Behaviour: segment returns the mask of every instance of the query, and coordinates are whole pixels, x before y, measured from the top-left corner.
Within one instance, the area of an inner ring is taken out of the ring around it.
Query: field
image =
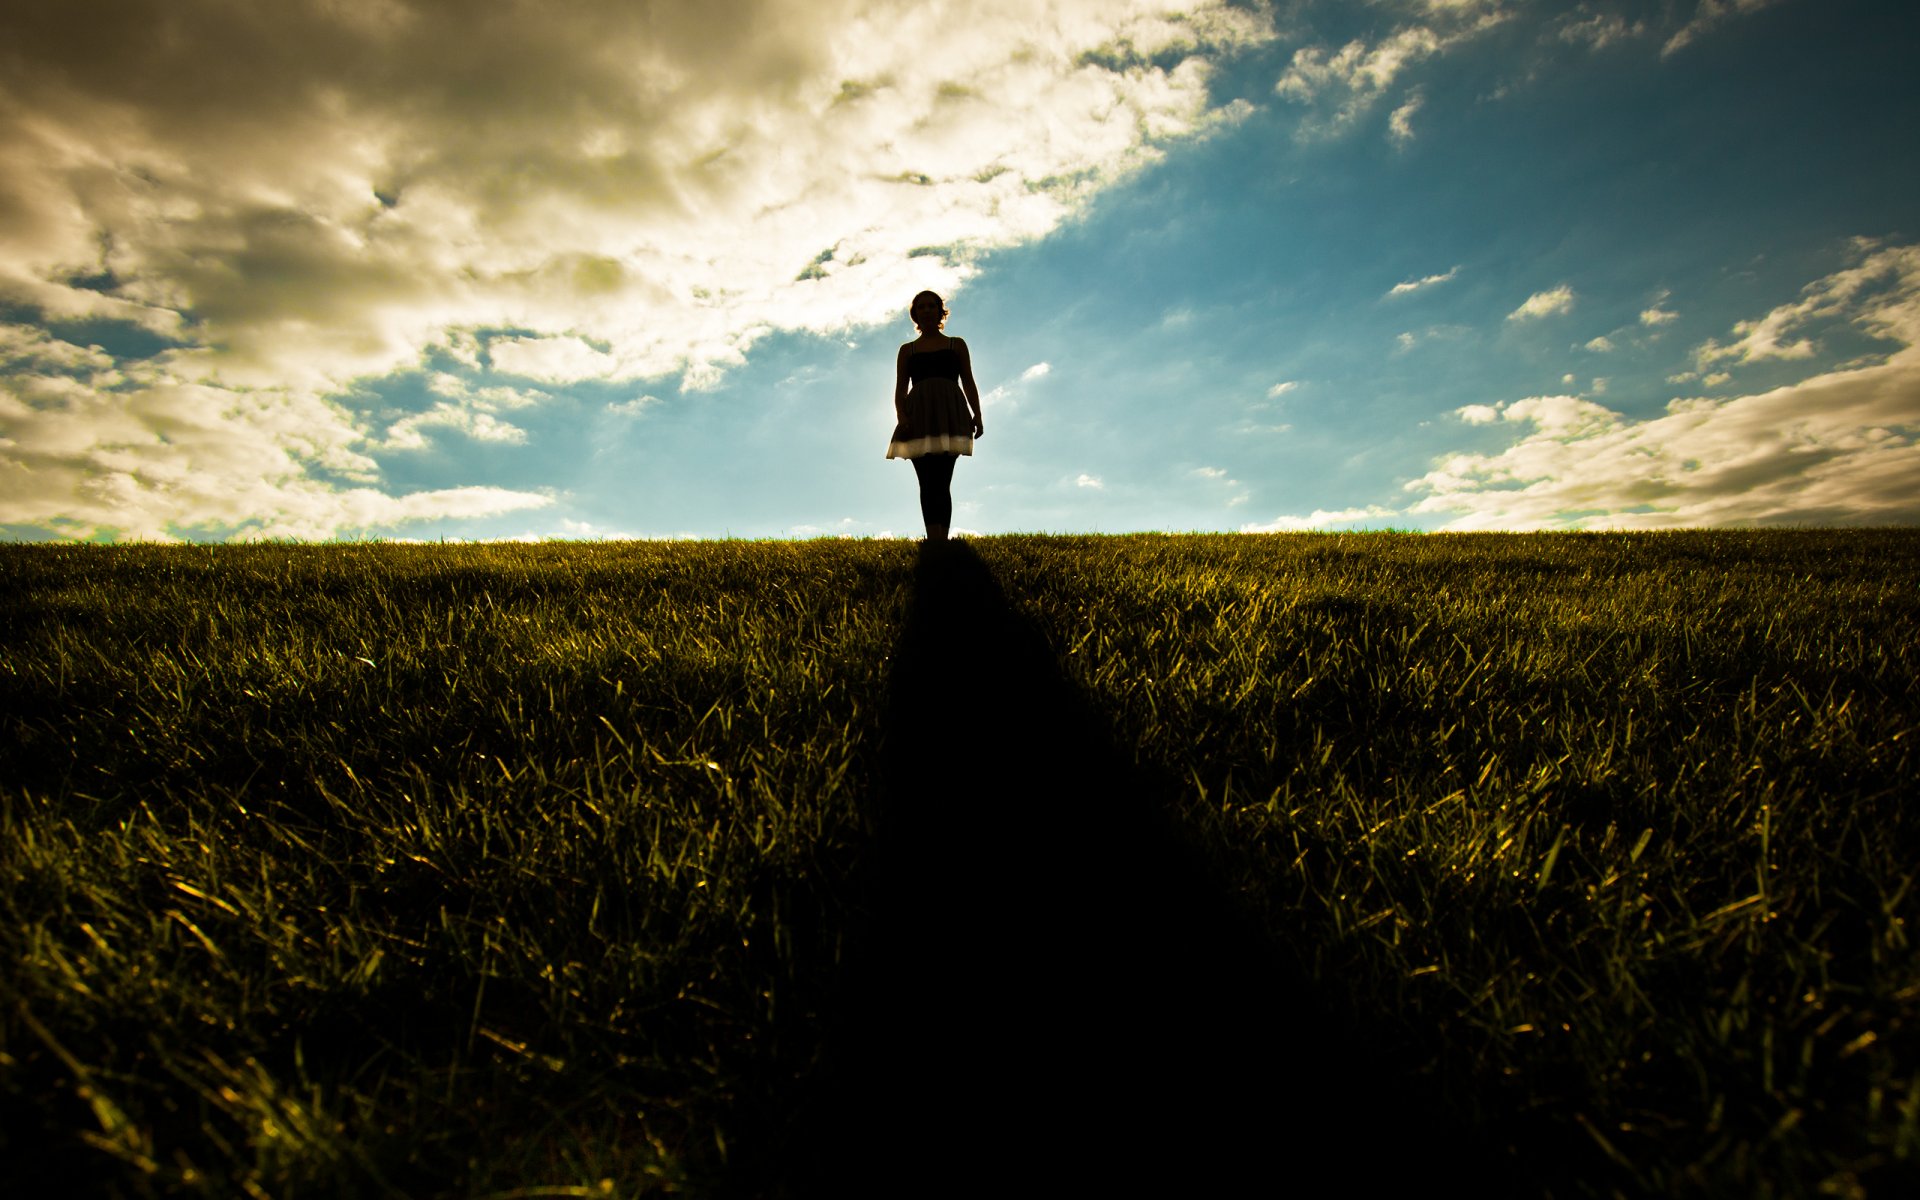
[[[927,554],[900,542],[0,548],[0,956],[0,1168],[31,1195],[486,1196],[922,1194],[1109,1177],[1210,1194],[1225,1180],[1342,1170],[1357,1191],[1444,1180],[1523,1195],[1901,1195],[1920,1185],[1920,957],[1912,941],[1920,814],[1909,801],[1920,712],[1920,532],[1850,531],[1631,535],[989,538]]]

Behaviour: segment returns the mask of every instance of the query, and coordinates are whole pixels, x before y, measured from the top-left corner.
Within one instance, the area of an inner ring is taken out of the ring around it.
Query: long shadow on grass
[[[788,1191],[800,1195],[1038,1194],[1045,1187],[1083,1195],[1103,1185],[1189,1196],[1355,1188],[1382,1194],[1462,1176],[1476,1192],[1500,1192],[1486,1161],[1414,1104],[1410,1082],[1383,1073],[1349,1022],[1333,1019],[1252,930],[1185,846],[1168,815],[1169,786],[1135,771],[1098,716],[1060,673],[1043,635],[1018,615],[978,557],[958,544],[922,552],[912,607],[893,665],[877,863],[869,880],[872,920],[854,949],[846,990],[829,1026],[833,1064],[789,1155]]]

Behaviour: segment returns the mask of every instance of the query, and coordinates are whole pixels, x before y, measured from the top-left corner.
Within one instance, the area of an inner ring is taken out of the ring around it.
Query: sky
[[[973,0],[282,0],[26,0],[0,10],[0,536],[12,540],[426,539],[918,536],[913,472],[887,459],[895,356],[915,291],[941,291],[985,397],[985,434],[954,476],[955,528],[964,532],[1637,529],[1920,522],[1920,7],[1907,0]]]

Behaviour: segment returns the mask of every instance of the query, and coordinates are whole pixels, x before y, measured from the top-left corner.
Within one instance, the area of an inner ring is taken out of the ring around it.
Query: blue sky
[[[918,533],[911,472],[885,459],[894,357],[914,290],[943,290],[986,395],[986,435],[955,475],[956,527],[973,531],[1555,528],[1920,523],[1920,86],[1920,10],[1906,3],[1716,0],[1635,3],[1418,0],[1242,6],[1099,0],[978,4],[784,3],[501,5],[487,22],[435,3],[344,2],[280,7],[244,26],[211,3],[178,4],[172,39],[159,39],[144,5],[78,25],[51,4],[0,19],[0,529],[13,538],[869,536]]]

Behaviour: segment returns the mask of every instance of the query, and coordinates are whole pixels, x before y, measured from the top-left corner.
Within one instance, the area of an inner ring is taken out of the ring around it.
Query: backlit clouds
[[[1355,39],[1339,47],[1309,45],[1297,50],[1275,87],[1275,94],[1310,108],[1299,128],[1301,137],[1332,136],[1346,132],[1392,92],[1403,74],[1418,64],[1492,28],[1510,15],[1501,0],[1455,0],[1451,2],[1414,5],[1411,17],[1397,29],[1375,40]],[[1389,137],[1402,145],[1413,136],[1411,120],[1423,103],[1417,92],[1397,106],[1390,120]]]
[[[1778,0],[1699,0],[1693,16],[1683,27],[1670,36],[1662,48],[1662,55],[1671,54],[1690,44],[1715,27],[1735,17],[1752,13],[1774,4]]]
[[[1460,267],[1456,266],[1443,273],[1436,274],[1401,282],[1390,288],[1387,294],[1389,298],[1402,296],[1426,289],[1453,280],[1457,275]]]
[[[1244,524],[1240,528],[1241,533],[1302,532],[1327,529],[1337,526],[1350,527],[1362,522],[1376,522],[1395,515],[1397,510],[1375,505],[1337,510],[1316,510],[1306,515],[1283,515],[1266,522]]]
[[[35,522],[76,537],[111,528],[129,537],[159,539],[172,536],[185,515],[207,532],[282,538],[313,538],[439,516],[486,516],[549,504],[549,496],[490,487],[459,487],[392,496],[371,485],[373,463],[354,447],[361,437],[332,405],[290,392],[237,391],[175,378],[144,366],[89,379],[47,370],[10,373],[0,386],[0,522]],[[55,343],[42,358],[43,363],[77,357],[71,348]],[[323,470],[340,483],[321,482],[315,473]]]
[[[1557,27],[1557,36],[1563,41],[1586,46],[1594,50],[1601,50],[1620,42],[1645,35],[1646,27],[1643,21],[1629,22],[1618,14],[1586,11],[1584,7],[1581,11],[1563,17]]]
[[[1561,285],[1550,290],[1534,293],[1508,316],[1509,321],[1523,321],[1569,312],[1575,303],[1575,295],[1570,286]]]
[[[1657,327],[1665,325],[1677,319],[1679,314],[1664,307],[1666,296],[1662,297],[1640,313],[1638,318],[1641,324],[1650,327]]]
[[[454,432],[476,441],[518,444],[528,441],[525,430],[498,415],[506,410],[529,408],[551,398],[544,393],[503,387],[470,388],[462,378],[442,373],[430,379],[429,390],[440,397],[429,409],[404,417],[390,425],[381,450],[418,450],[427,448],[429,435]]]
[[[599,378],[618,378],[620,365],[615,357],[590,345],[578,337],[564,336],[544,338],[503,338],[491,342],[488,349],[493,367],[498,371],[551,383],[559,383]]]
[[[834,530],[898,525],[861,423],[886,423],[891,333],[912,293],[933,287],[962,312],[989,407],[1012,417],[969,473],[988,496],[968,523],[991,530],[1058,526],[1061,496],[1093,503],[1104,527],[1204,526],[1251,494],[1281,523],[1362,521],[1412,470],[1430,522],[1563,524],[1638,510],[1640,519],[1759,520],[1776,511],[1879,514],[1869,481],[1907,445],[1911,423],[1872,415],[1908,395],[1902,252],[1873,245],[1801,295],[1792,270],[1837,230],[1898,230],[1914,167],[1886,154],[1916,107],[1853,64],[1897,58],[1898,40],[1805,1],[1747,20],[1758,0],[1529,4],[1516,0],[979,0],[959,8],[917,0],[277,0],[42,0],[0,7],[0,536],[304,536],[393,533],[399,522],[475,518],[418,534]],[[1768,73],[1816,34],[1842,47],[1799,72]],[[1652,95],[1715,120],[1648,124]],[[1145,178],[1176,144],[1206,140],[1176,172]],[[793,470],[737,469],[754,455],[793,455]],[[1673,393],[1691,397],[1655,421],[1636,419]],[[1781,169],[1821,151],[1822,173]]]
[[[236,470],[216,491],[257,502],[255,529],[279,529],[280,495],[292,526],[325,532],[313,469],[349,464],[379,493],[355,446],[380,440],[350,399],[350,381],[417,367],[429,349],[544,383],[674,375],[704,387],[773,329],[834,330],[887,318],[917,288],[955,289],[979,251],[1044,235],[1093,193],[1156,158],[1156,141],[1197,133],[1238,111],[1211,109],[1206,87],[1214,60],[1271,37],[1263,17],[1208,0],[1174,16],[1143,0],[985,0],[960,18],[929,4],[726,0],[471,6],[379,0],[273,5],[247,11],[206,0],[161,5],[94,4],[87,20],[0,15],[0,299],[55,320],[109,317],[171,337],[177,344],[126,384],[67,405],[37,367],[7,380],[6,456],[18,468],[19,419],[42,447],[36,486],[6,492],[0,522],[144,531],[229,523],[239,508],[154,473],[161,460],[202,481]],[[510,441],[508,422],[449,402],[386,437],[446,431]],[[434,492],[442,498],[338,506],[340,514],[453,512],[505,500]],[[152,423],[190,410],[193,426],[233,454],[200,461]],[[131,498],[124,524],[91,495]]]
[[[1470,423],[1510,422],[1527,431],[1502,453],[1450,455],[1407,489],[1427,494],[1410,511],[1455,514],[1447,528],[1666,527],[1697,525],[1920,521],[1920,250],[1920,246],[1878,247],[1862,243],[1859,263],[1808,286],[1801,300],[1734,327],[1740,338],[1724,346],[1710,341],[1696,354],[1700,360],[1739,363],[1812,354],[1821,328],[1844,324],[1896,346],[1878,361],[1826,371],[1801,382],[1731,399],[1676,398],[1662,417],[1635,421],[1592,401],[1569,396],[1535,397],[1503,405],[1469,405],[1457,414]]]

